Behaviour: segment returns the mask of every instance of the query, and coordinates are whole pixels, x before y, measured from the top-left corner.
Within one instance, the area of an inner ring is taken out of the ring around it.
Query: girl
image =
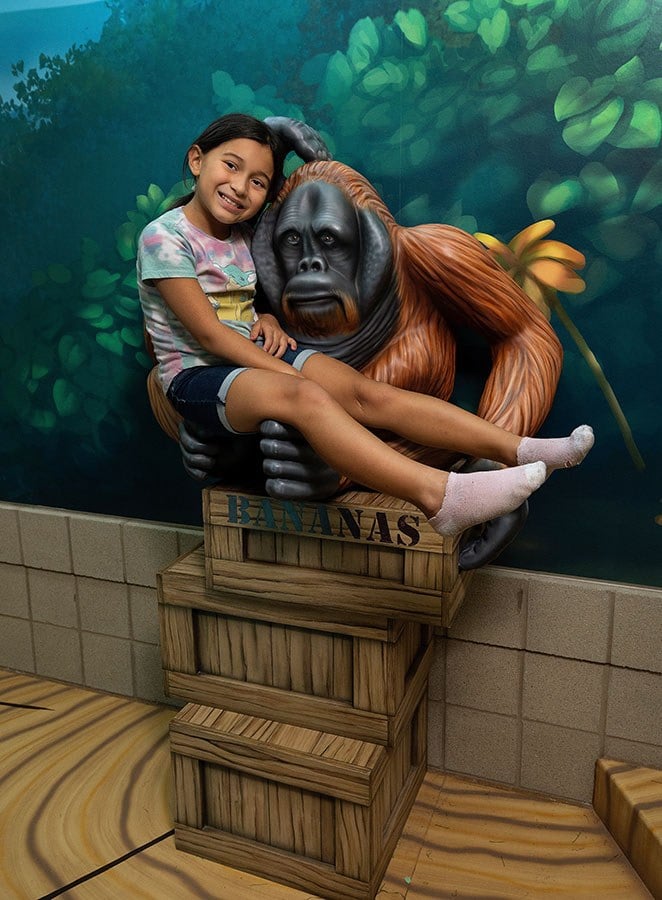
[[[551,469],[579,464],[594,442],[591,428],[581,425],[568,438],[547,439],[522,438],[442,400],[372,381],[339,361],[312,350],[300,350],[271,314],[256,314],[253,304],[256,277],[250,251],[251,223],[274,196],[281,178],[284,150],[277,136],[264,122],[242,115],[229,115],[215,121],[191,144],[184,161],[196,181],[193,193],[144,229],[139,243],[138,280],[146,324],[158,360],[159,377],[171,403],[185,419],[240,435],[257,431],[262,420],[275,419],[295,427],[327,464],[360,484],[414,503],[440,535],[451,535],[514,510],[543,483]],[[494,460],[509,468],[469,474],[446,473],[405,457],[381,441],[370,429],[386,429],[416,443]]]

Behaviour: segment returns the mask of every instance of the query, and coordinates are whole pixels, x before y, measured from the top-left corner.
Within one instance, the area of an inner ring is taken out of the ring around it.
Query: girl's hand
[[[261,337],[263,340],[263,349],[271,355],[278,358],[282,357],[285,352],[288,348],[296,350],[297,346],[296,340],[292,338],[283,330],[275,317],[270,314],[262,314],[254,324],[250,336],[252,341],[256,341]]]

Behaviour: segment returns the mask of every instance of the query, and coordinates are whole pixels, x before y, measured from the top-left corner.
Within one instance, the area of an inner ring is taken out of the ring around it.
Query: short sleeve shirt
[[[157,359],[160,380],[166,392],[174,377],[185,368],[202,365],[213,365],[223,361],[204,350],[181,324],[153,285],[155,278],[197,278],[221,322],[248,337],[256,317],[253,305],[256,281],[256,272],[250,249],[250,228],[242,225],[233,226],[230,236],[225,241],[214,238],[190,223],[182,208],[178,207],[167,212],[145,227],[139,239],[137,259],[138,288],[147,331],[151,339]]]

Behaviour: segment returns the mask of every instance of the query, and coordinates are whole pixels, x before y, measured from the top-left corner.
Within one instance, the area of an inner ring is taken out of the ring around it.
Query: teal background
[[[184,149],[211,119],[228,111],[299,116],[324,133],[336,158],[362,171],[376,186],[401,224],[441,221],[508,239],[530,223],[551,216],[557,223],[553,236],[586,254],[586,292],[559,298],[601,366],[646,465],[638,468],[596,378],[560,320],[551,319],[566,351],[562,383],[542,434],[559,434],[586,420],[596,428],[597,445],[582,468],[555,474],[533,499],[528,524],[498,563],[527,569],[654,585],[661,584],[660,358],[662,230],[662,52],[661,0],[428,0],[404,11],[388,0],[349,0],[343,3],[200,0],[122,0],[31,9],[28,1],[12,0],[13,11],[0,13],[0,203],[4,236],[1,293],[0,498],[10,501],[181,523],[200,522],[199,487],[182,472],[177,447],[164,437],[151,417],[144,386],[147,368],[133,269],[136,235],[179,189]],[[471,406],[479,389],[476,347],[468,340],[456,400]]]

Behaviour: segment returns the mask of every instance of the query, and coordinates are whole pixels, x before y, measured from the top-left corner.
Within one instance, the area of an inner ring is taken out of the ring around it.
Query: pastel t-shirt
[[[256,317],[254,306],[256,272],[250,249],[251,229],[244,225],[233,226],[230,236],[225,241],[212,237],[189,222],[181,206],[168,211],[145,227],[139,239],[137,258],[138,289],[147,331],[151,339],[158,363],[159,376],[165,392],[178,372],[193,366],[218,364],[224,361],[206,351],[182,325],[153,285],[153,280],[164,278],[196,278],[207,296],[220,321],[248,337]]]

